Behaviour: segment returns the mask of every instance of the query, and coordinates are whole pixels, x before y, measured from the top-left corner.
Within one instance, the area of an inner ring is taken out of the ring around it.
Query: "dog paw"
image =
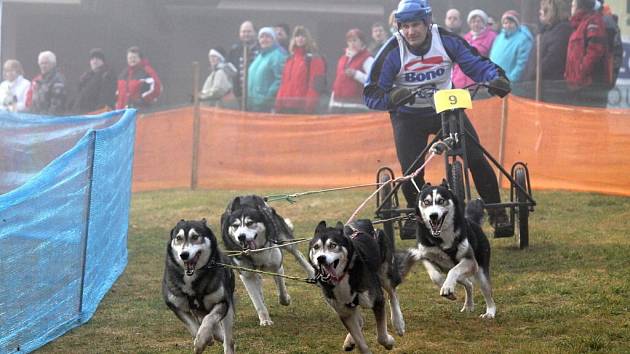
[[[405,322],[401,319],[402,320],[394,321],[393,322],[393,326],[395,330],[397,335],[402,337],[404,335],[405,331]]]
[[[378,341],[382,346],[388,350],[394,349],[393,348],[395,343],[395,339],[391,335],[387,334],[385,338],[379,338]]]
[[[494,319],[495,317],[495,313],[489,312],[487,312],[479,316],[480,318],[485,319]]]
[[[212,338],[205,338],[198,336],[194,339],[193,345],[194,347],[194,353],[197,354],[203,353],[203,352],[207,346],[212,346],[213,342]]]
[[[266,320],[260,320],[260,326],[269,326],[273,325],[273,321],[269,319],[264,319]]]
[[[291,302],[291,298],[288,294],[285,296],[280,296],[279,299],[279,303],[284,306],[289,306]]]
[[[346,351],[350,351],[354,350],[355,346],[355,343],[353,337],[348,333],[344,341],[343,346],[343,350]]]
[[[450,300],[456,300],[455,291],[455,287],[445,283],[442,287],[440,291],[440,295]]]

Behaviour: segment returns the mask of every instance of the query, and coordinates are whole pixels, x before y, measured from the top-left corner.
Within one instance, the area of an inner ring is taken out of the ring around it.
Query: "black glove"
[[[392,89],[389,93],[390,101],[392,107],[399,107],[408,104],[413,104],[415,101],[415,95],[410,89],[402,87],[397,87]]]
[[[511,92],[510,81],[505,77],[501,76],[489,82],[488,87],[488,92],[492,95],[498,96],[502,98]]]

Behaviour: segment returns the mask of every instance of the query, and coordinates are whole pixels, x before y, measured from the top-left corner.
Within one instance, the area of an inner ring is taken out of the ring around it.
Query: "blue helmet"
[[[430,5],[428,0],[404,0],[399,3],[399,5],[395,13],[395,19],[397,23],[412,22],[421,21],[429,23],[432,15],[432,9]]]

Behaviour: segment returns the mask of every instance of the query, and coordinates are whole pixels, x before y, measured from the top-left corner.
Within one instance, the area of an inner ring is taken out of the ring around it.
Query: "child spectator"
[[[56,115],[61,115],[65,113],[67,95],[66,90],[65,77],[58,71],[56,55],[50,51],[44,51],[39,54],[38,59],[38,64],[40,68],[40,74],[33,79],[27,97],[26,105],[29,112],[37,114]]]
[[[220,104],[225,95],[231,92],[232,88],[232,82],[231,78],[236,74],[236,68],[230,63],[226,63],[221,49],[218,48],[209,50],[208,57],[210,68],[210,73],[205,81],[199,96],[200,101],[207,101],[209,105],[216,105]]]
[[[116,108],[119,109],[130,107],[134,107],[138,108],[147,107],[157,101],[162,89],[160,80],[156,72],[142,53],[139,48],[134,46],[127,49],[127,68],[123,70],[119,76],[117,88],[118,95],[116,104]]]
[[[258,112],[270,112],[274,106],[275,100],[280,84],[283,70],[287,57],[282,48],[278,45],[273,28],[269,27],[264,27],[260,29],[258,36],[260,52],[256,57],[249,68],[247,85],[248,91],[248,99],[247,104],[248,110]]]
[[[90,70],[81,75],[78,87],[78,94],[75,100],[72,108],[72,112],[78,114],[92,112],[101,109],[110,109],[115,107],[117,82],[116,78],[107,65],[106,66],[104,52],[99,48],[90,50],[89,57]]]
[[[362,95],[363,87],[374,60],[372,56],[366,47],[364,33],[358,29],[351,29],[346,34],[346,40],[347,46],[344,52],[340,57],[338,62],[329,105],[329,111],[332,113],[345,113],[367,111],[367,108],[363,102]]]
[[[31,84],[30,81],[23,77],[23,68],[20,62],[13,59],[8,59],[3,66],[3,71],[4,81],[0,85],[0,110],[3,110],[13,112],[24,111],[25,109],[27,94]]]
[[[276,98],[275,111],[281,113],[303,113],[310,114],[315,112],[320,99],[320,95],[325,89],[326,64],[324,60],[318,53],[317,45],[312,38],[308,29],[302,26],[296,26],[291,39],[289,47],[290,56],[286,62],[282,76],[280,87]]]
[[[488,17],[484,11],[479,9],[475,9],[468,14],[467,21],[471,30],[462,37],[473,47],[476,48],[480,55],[487,57],[489,54],[493,43],[497,35],[494,31],[490,30],[487,25]],[[462,88],[474,83],[474,81],[464,74],[459,65],[456,65],[453,70],[452,79],[453,83],[456,88]]]
[[[503,15],[501,19],[502,29],[494,41],[490,54],[490,59],[504,70],[509,80],[513,82],[519,81],[525,68],[529,55],[533,45],[533,36],[526,26],[520,24],[519,15],[515,10],[508,10]]]

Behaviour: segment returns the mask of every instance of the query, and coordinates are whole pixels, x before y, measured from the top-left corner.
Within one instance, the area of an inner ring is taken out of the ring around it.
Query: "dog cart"
[[[470,185],[466,150],[468,142],[480,149],[488,160],[498,169],[500,174],[510,181],[510,198],[508,202],[484,204],[486,209],[508,208],[509,223],[497,230],[495,237],[517,237],[520,250],[529,246],[529,214],[534,211],[536,203],[532,196],[528,166],[523,162],[515,162],[508,173],[499,163],[464,127],[464,108],[472,108],[472,99],[481,87],[490,87],[489,83],[478,83],[464,89],[438,90],[432,87],[422,87],[412,91],[412,94],[433,95],[435,108],[441,119],[442,127],[433,140],[422,152],[406,172],[405,177],[421,165],[427,152],[444,155],[445,174],[448,185],[463,205],[471,200]],[[402,230],[402,220],[413,218],[415,213],[414,209],[400,207],[398,192],[403,182],[397,182],[392,169],[385,167],[377,170],[376,181],[380,184],[388,184],[382,187],[376,197],[376,217],[381,220],[385,232],[394,237],[395,230]]]

